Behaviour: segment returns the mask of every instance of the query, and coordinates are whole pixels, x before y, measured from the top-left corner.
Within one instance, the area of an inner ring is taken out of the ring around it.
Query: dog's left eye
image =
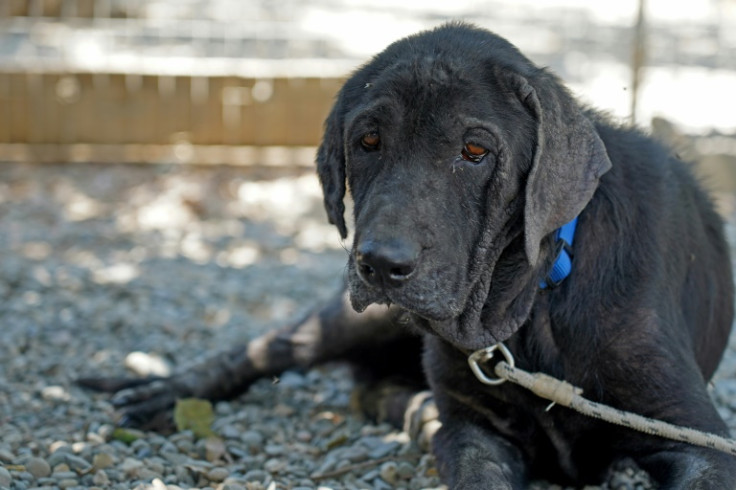
[[[487,155],[489,151],[485,148],[475,144],[467,143],[461,151],[461,156],[463,159],[472,163],[479,163]]]
[[[380,142],[380,137],[377,131],[372,131],[363,135],[360,142],[364,149],[371,151],[377,150],[379,146]]]

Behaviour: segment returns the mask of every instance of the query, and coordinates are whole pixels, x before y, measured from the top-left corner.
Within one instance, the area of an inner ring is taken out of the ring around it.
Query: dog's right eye
[[[461,155],[464,160],[474,163],[479,163],[487,155],[489,151],[485,148],[475,144],[469,143],[462,148]]]
[[[370,151],[377,150],[379,146],[380,142],[380,137],[378,132],[373,131],[363,135],[360,141],[363,148]]]

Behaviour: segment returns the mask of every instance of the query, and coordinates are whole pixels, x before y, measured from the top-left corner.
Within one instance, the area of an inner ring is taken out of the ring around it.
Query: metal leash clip
[[[501,384],[507,380],[503,378],[489,378],[481,368],[479,363],[485,363],[494,357],[494,353],[498,350],[502,355],[509,366],[514,367],[514,359],[510,351],[502,342],[496,344],[476,351],[469,355],[468,362],[471,369],[479,381],[487,385],[495,386]]]

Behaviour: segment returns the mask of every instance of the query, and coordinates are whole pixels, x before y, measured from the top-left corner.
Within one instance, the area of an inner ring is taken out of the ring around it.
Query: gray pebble
[[[392,485],[398,481],[398,465],[394,462],[386,462],[381,465],[379,472],[381,479],[385,482]]]
[[[270,476],[266,472],[262,470],[257,469],[253,470],[247,472],[244,476],[244,480],[247,482],[263,482]]]
[[[371,486],[372,490],[391,490],[391,489],[395,488],[393,484],[388,483],[382,479],[378,478],[377,478],[372,481]]]
[[[177,466],[175,469],[175,473],[177,480],[181,486],[193,486],[195,482],[187,469],[182,466]]]
[[[131,443],[129,447],[130,447],[131,451],[136,452],[144,448],[149,448],[150,446],[149,442],[145,439],[141,438],[135,440]]]
[[[124,473],[117,468],[110,468],[105,470],[106,474],[111,481],[115,481],[120,482],[125,481],[128,479]]]
[[[115,463],[115,458],[110,454],[106,452],[102,452],[94,455],[92,464],[94,468],[99,470],[107,468],[111,466]]]
[[[216,403],[215,402],[214,407],[215,413],[219,416],[226,416],[230,415],[234,412],[234,408],[229,402],[225,401],[220,401]]]
[[[135,478],[143,480],[151,480],[162,477],[160,473],[144,467],[138,470]]]
[[[34,457],[28,460],[25,464],[26,470],[36,479],[47,477],[51,474],[51,467],[47,461],[41,458]]]
[[[354,463],[355,462],[364,461],[368,459],[368,453],[366,449],[360,446],[353,446],[348,448],[342,453],[342,457],[347,459]]]
[[[314,475],[320,475],[326,473],[334,469],[337,463],[337,459],[328,455],[328,457],[324,458],[321,465],[315,470]]]
[[[128,477],[133,478],[137,478],[143,468],[143,464],[141,461],[131,458],[126,458],[119,467],[121,471],[125,473]]]
[[[79,472],[86,472],[90,470],[92,466],[88,461],[81,457],[73,454],[66,454],[65,459],[65,463],[71,468]]]
[[[263,435],[259,432],[252,430],[247,430],[241,434],[240,438],[241,442],[245,444],[249,449],[253,450],[257,450],[261,448],[263,444],[264,440]]]
[[[396,441],[391,441],[389,442],[382,442],[381,444],[377,445],[371,449],[368,455],[369,459],[380,459],[385,457],[393,453],[400,448],[401,444]]]
[[[0,467],[0,487],[10,487],[11,484],[13,480],[9,471],[5,468],[1,466]]]
[[[379,477],[379,469],[373,469],[363,474],[361,477],[363,480],[368,481],[374,480],[374,479]]]
[[[163,474],[166,470],[165,464],[165,460],[158,458],[150,458],[145,461],[147,468],[154,472],[159,474]]]
[[[309,442],[311,441],[313,436],[311,432],[307,430],[300,430],[296,432],[295,436],[298,441],[303,442]]]
[[[135,454],[136,458],[143,459],[150,458],[153,454],[153,452],[150,447],[146,447],[139,449]]]
[[[70,454],[71,449],[67,447],[60,447],[50,455],[47,459],[48,464],[53,468],[61,464],[66,464],[66,459]]]
[[[221,436],[227,439],[239,439],[242,433],[242,428],[238,426],[234,425],[226,425],[218,431]]]
[[[77,477],[77,473],[76,473],[72,471],[54,471],[52,477],[58,480],[69,479],[74,479]]]
[[[96,471],[93,478],[93,483],[96,485],[101,486],[105,486],[109,485],[110,481],[110,480],[107,474],[104,470],[100,469],[101,470]]]
[[[250,451],[243,447],[239,445],[233,444],[229,444],[231,445],[227,445],[227,451],[230,455],[236,459],[242,460],[247,459],[251,455]]]
[[[221,482],[225,480],[229,476],[230,472],[226,468],[218,467],[212,469],[206,473],[207,478],[212,481],[217,482]]]
[[[183,454],[176,452],[162,452],[161,455],[167,461],[176,466],[182,465],[189,461],[189,457]]]
[[[21,480],[24,481],[30,482],[34,480],[34,477],[27,471],[22,471],[20,472],[16,472],[12,475],[16,481],[16,482]]]
[[[267,455],[272,456],[278,456],[283,454],[284,452],[284,448],[282,445],[274,444],[267,444],[264,449],[264,451]]]
[[[410,479],[416,474],[416,470],[414,466],[407,462],[403,461],[398,464],[397,474],[399,478],[406,480]]]
[[[282,373],[279,380],[279,385],[286,387],[293,388],[299,388],[304,387],[307,382],[306,378],[302,375],[296,372],[292,371],[287,371]]]
[[[238,483],[231,483],[227,482],[222,485],[221,490],[247,490],[247,487]]]
[[[88,431],[86,438],[87,441],[95,445],[100,445],[105,443],[106,442],[104,437],[97,433],[89,432]]]
[[[112,436],[113,432],[115,431],[115,427],[111,424],[101,424],[97,431],[97,432],[104,440],[109,441],[109,440]]]
[[[15,457],[12,452],[8,449],[4,447],[0,447],[0,462],[2,462],[8,464],[12,463],[14,461]]]
[[[184,430],[176,433],[170,436],[169,440],[175,444],[181,441],[186,441],[193,442],[194,438],[194,433],[190,430]]]
[[[185,439],[183,439],[176,442],[176,445],[179,451],[183,453],[191,453],[194,449],[194,444],[191,440]]]
[[[273,458],[266,461],[263,466],[264,470],[270,473],[277,473],[281,471],[287,467],[288,462],[284,460],[276,458]]]
[[[160,447],[159,451],[163,454],[165,453],[169,454],[176,454],[178,453],[178,449],[174,444],[169,441],[165,441]]]

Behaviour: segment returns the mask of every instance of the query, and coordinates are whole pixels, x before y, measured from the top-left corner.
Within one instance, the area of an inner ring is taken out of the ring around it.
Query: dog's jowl
[[[575,485],[600,483],[616,460],[632,459],[663,488],[736,489],[736,458],[728,454],[644,434],[585,417],[561,406],[547,411],[548,402],[509,382],[496,386],[481,385],[467,365],[468,353],[503,341],[521,369],[553,375],[583,389],[586,398],[663,421],[729,437],[729,431],[710,400],[706,386],[721,358],[733,319],[733,288],[728,248],[718,214],[686,164],[638,130],[622,126],[579,104],[552,73],[534,65],[507,41],[487,31],[460,24],[450,24],[397,41],[354,73],[343,87],[328,118],[316,162],[329,218],[347,238],[344,198],[353,197],[355,225],[347,270],[349,301],[338,299],[293,326],[267,335],[170,378],[120,392],[116,399],[128,420],[141,422],[184,395],[218,398],[236,395],[258,377],[345,356],[378,379],[400,374],[408,391],[430,387],[443,425],[431,443],[443,481],[457,489],[522,489],[534,478]],[[381,410],[391,420],[397,410]],[[113,391],[127,384],[107,384]]]

